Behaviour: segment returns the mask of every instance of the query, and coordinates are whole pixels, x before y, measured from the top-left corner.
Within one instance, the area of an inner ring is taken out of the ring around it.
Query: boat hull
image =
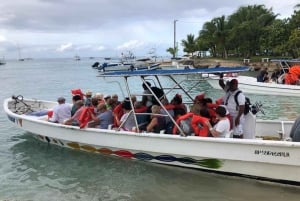
[[[80,129],[77,127],[58,124],[48,122],[46,115],[37,117],[24,114],[16,114],[14,109],[19,107],[11,98],[4,101],[4,109],[9,119],[20,128],[31,133],[39,140],[52,144],[73,149],[97,153],[106,154],[128,158],[152,162],[206,170],[229,174],[245,175],[249,177],[254,177],[286,183],[298,184],[300,181],[300,143],[284,141],[262,140],[264,135],[257,130],[258,139],[211,138],[194,136],[182,137],[178,135],[174,135],[147,133],[138,133],[123,131],[89,128]],[[44,109],[48,107],[53,107],[56,103],[32,100],[26,100],[26,104],[31,106],[31,108],[39,108]],[[270,127],[267,132],[273,135],[274,139],[278,135],[277,130],[281,128],[278,122],[270,122]],[[291,125],[292,121],[285,124]],[[257,124],[263,124],[264,120]],[[276,128],[273,124],[279,125]]]

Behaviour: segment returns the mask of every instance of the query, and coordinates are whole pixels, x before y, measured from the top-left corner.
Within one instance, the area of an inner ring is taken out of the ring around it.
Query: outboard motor
[[[95,62],[92,66],[94,68],[98,68],[100,63],[99,62]]]

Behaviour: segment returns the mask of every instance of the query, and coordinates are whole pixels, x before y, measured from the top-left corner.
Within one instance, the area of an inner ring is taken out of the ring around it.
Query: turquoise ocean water
[[[282,200],[299,201],[300,188],[258,181],[250,179],[237,177],[231,177],[182,168],[166,166],[114,157],[82,152],[49,145],[33,139],[30,134],[14,127],[7,119],[1,106],[0,111],[0,200],[32,200],[36,201],[65,200],[110,201],[153,200],[192,201],[196,200],[229,201],[237,201],[268,200],[277,201]],[[8,61],[6,65],[0,66],[0,99],[2,104],[4,99],[13,95],[21,95],[25,97],[55,101],[58,96],[65,96],[70,103],[71,97],[70,90],[77,88],[108,94],[117,93],[121,100],[125,96],[114,79],[105,79],[96,77],[97,71],[90,67],[96,60],[84,59],[80,61],[75,61],[71,59],[51,59],[47,60],[31,60],[22,62],[14,61]],[[288,97],[254,95],[248,94],[252,102],[259,101],[263,103],[266,115],[259,114],[258,117],[264,119],[293,119],[300,114],[300,98]],[[224,93],[220,90],[212,89],[205,81],[198,88],[190,93],[197,94],[203,91],[207,91],[207,97],[218,98]],[[138,93],[142,90],[140,81],[137,81],[129,87]]]

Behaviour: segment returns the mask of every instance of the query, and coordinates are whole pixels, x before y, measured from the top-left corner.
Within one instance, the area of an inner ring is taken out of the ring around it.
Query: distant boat
[[[74,60],[78,61],[82,59],[77,55],[74,57]]]
[[[6,63],[4,57],[3,57],[2,61],[0,58],[0,65],[5,65]]]
[[[21,57],[21,50],[19,44],[17,45],[18,47],[18,61],[25,61],[25,59]]]

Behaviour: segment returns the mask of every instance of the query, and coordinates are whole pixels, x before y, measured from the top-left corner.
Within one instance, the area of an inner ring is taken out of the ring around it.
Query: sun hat
[[[92,92],[89,90],[88,90],[85,95],[88,96],[92,96]]]

